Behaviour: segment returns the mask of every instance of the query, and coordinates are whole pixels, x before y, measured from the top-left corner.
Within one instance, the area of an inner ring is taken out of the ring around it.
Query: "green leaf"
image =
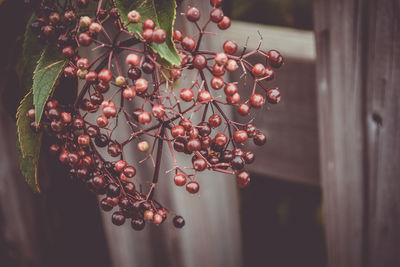
[[[36,67],[38,61],[43,50],[43,46],[39,42],[36,35],[31,32],[30,26],[34,20],[35,21],[37,17],[33,14],[27,23],[27,24],[24,36],[23,49],[22,67],[23,71],[21,78],[22,80],[22,84],[25,88],[25,93],[32,88],[32,81],[33,73]]]
[[[32,189],[36,192],[40,192],[38,184],[38,166],[42,137],[42,133],[34,133],[30,128],[30,121],[26,114],[29,109],[33,108],[33,97],[32,90],[30,90],[27,95],[23,98],[17,111],[17,147],[20,163],[20,169],[26,180]]]
[[[143,31],[140,23],[129,24],[127,17],[128,13],[133,10],[137,10],[141,14],[142,20],[149,18],[154,20],[157,28],[161,28],[165,30],[167,34],[167,38],[164,44],[152,44],[152,49],[171,64],[174,65],[180,65],[181,60],[176,49],[172,38],[173,36],[173,26],[176,15],[176,4],[175,0],[114,0],[116,7],[121,15],[121,19],[129,31],[133,33],[139,32],[142,33]]]
[[[63,69],[67,62],[60,54],[54,46],[48,46],[42,53],[34,72],[33,81],[33,102],[35,109],[35,119],[36,123],[39,123],[43,113],[44,107],[47,101],[52,94],[54,89],[61,74]]]

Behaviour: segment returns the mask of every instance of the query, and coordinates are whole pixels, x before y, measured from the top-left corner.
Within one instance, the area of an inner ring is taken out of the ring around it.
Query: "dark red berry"
[[[250,151],[246,151],[243,156],[244,160],[245,160],[246,164],[250,164],[254,162],[255,158],[255,156],[254,152]]]
[[[192,194],[196,194],[199,190],[200,188],[199,184],[195,181],[189,181],[191,182],[187,183],[186,188],[187,191]]]
[[[112,214],[112,223],[115,225],[119,226],[124,224],[125,222],[125,217],[121,211],[117,211]]]
[[[174,183],[178,186],[184,186],[186,183],[187,179],[185,175],[180,173],[176,175],[175,175],[174,179]]]
[[[208,121],[210,126],[213,128],[215,128],[221,125],[222,121],[221,116],[218,115],[218,114],[214,114],[210,116]]]
[[[237,174],[237,183],[240,188],[243,188],[247,186],[250,182],[250,177],[249,173],[245,171],[242,171]]]
[[[281,95],[279,89],[277,88],[271,88],[273,89],[269,89],[266,94],[266,100],[269,102],[267,103],[275,104],[279,103],[281,99]]]
[[[193,65],[195,68],[200,70],[204,69],[207,65],[207,60],[205,56],[203,55],[199,54],[195,56],[193,60]]]
[[[145,226],[145,221],[142,219],[133,219],[131,222],[131,226],[134,230],[139,231],[143,230]]]
[[[142,28],[143,30],[148,29],[154,29],[156,25],[154,21],[155,20],[149,19],[145,19],[142,24]]]
[[[78,41],[80,45],[85,47],[91,45],[93,40],[92,41],[92,37],[87,33],[85,32],[80,34],[79,33],[78,40]]]
[[[223,19],[224,15],[223,11],[222,10],[218,8],[214,8],[210,13],[210,18],[212,22],[217,23],[218,23]]]
[[[253,138],[253,141],[256,145],[261,146],[265,144],[266,142],[266,137],[263,133],[259,132],[258,133],[257,132]]]
[[[191,37],[187,36],[183,38],[181,44],[184,50],[185,49],[186,51],[193,52],[196,46],[196,41]]]
[[[248,139],[248,135],[246,131],[242,130],[237,130],[237,132],[236,130],[234,134],[233,138],[234,136],[234,141],[238,143],[242,143],[246,141]]]
[[[200,10],[195,7],[191,7],[186,11],[185,15],[188,20],[192,22],[195,22],[199,20],[200,18]]]
[[[245,116],[249,114],[250,112],[250,106],[246,103],[241,103],[240,105],[239,103],[238,109],[238,113],[243,116]]]
[[[225,16],[224,16],[221,21],[217,24],[218,28],[222,30],[225,30],[229,28],[231,24],[231,21],[229,17]]]
[[[207,168],[207,164],[206,161],[202,158],[198,158],[193,161],[193,166],[196,171],[203,171]]]
[[[155,43],[160,44],[165,42],[166,38],[166,31],[163,29],[157,29],[153,31],[152,41]]]
[[[175,216],[173,220],[173,223],[176,228],[182,228],[185,224],[185,223],[184,219],[180,216]]]

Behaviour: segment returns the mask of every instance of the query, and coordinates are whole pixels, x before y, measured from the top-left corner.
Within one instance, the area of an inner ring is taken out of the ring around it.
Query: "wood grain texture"
[[[397,86],[400,75],[398,62],[399,56],[399,1],[393,1],[348,1],[315,0],[314,9],[315,26],[317,45],[317,87],[320,137],[321,173],[326,219],[326,230],[329,266],[353,267],[362,266],[400,266],[398,249],[400,245],[399,225],[400,205],[398,190],[400,186],[400,169],[397,162],[399,158],[399,122],[398,111],[400,106]]]

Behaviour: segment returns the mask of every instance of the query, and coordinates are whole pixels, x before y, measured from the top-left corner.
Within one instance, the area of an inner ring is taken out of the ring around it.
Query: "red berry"
[[[227,83],[225,86],[224,91],[227,96],[232,96],[238,92],[238,89],[236,84],[232,83]]]
[[[155,32],[151,29],[145,29],[142,34],[143,39],[147,42],[151,42],[153,37],[153,32]]]
[[[96,119],[96,121],[97,125],[101,128],[103,128],[107,126],[108,124],[108,118],[106,116],[102,115],[100,116]]]
[[[223,76],[225,73],[225,67],[221,65],[219,65],[215,63],[213,66],[213,67],[212,71],[215,76]]]
[[[67,58],[70,58],[74,56],[75,52],[75,51],[71,46],[67,46],[63,48],[62,51],[62,55]]]
[[[80,45],[85,47],[91,45],[92,41],[92,37],[87,33],[86,32],[79,34],[78,39],[78,41]]]
[[[78,141],[79,145],[84,146],[88,146],[90,142],[90,137],[87,135],[81,135],[78,137]]]
[[[210,2],[211,6],[216,7],[218,7],[222,5],[223,1],[224,0],[210,0]]]
[[[179,136],[184,136],[185,134],[185,128],[183,126],[179,125],[176,125],[178,126],[174,126],[171,130],[171,133],[173,137],[173,138],[177,138]]]
[[[182,32],[178,30],[174,30],[173,37],[174,42],[181,42],[183,40],[183,36]]]
[[[207,102],[211,101],[212,97],[210,93],[210,92],[203,90],[198,93],[197,100],[200,102]]]
[[[235,130],[234,137],[234,141],[238,143],[242,143],[246,141],[248,138],[247,132],[243,130],[237,130],[236,132]]]
[[[115,161],[114,168],[116,171],[121,173],[127,165],[126,161],[122,160],[118,160],[116,163]]]
[[[228,137],[223,133],[219,133],[215,136],[214,141],[216,145],[221,147],[222,146],[226,145],[226,144],[228,141]]]
[[[184,50],[191,52],[193,52],[194,51],[196,46],[196,41],[191,37],[187,36],[185,37],[184,37],[181,43],[182,46]]]
[[[242,171],[237,174],[237,183],[240,188],[244,188],[244,187],[248,186],[248,185],[250,182],[250,177],[249,173],[245,171]]]
[[[136,92],[135,88],[131,88],[129,87],[123,90],[123,95],[124,99],[131,100],[136,97]]]
[[[269,80],[273,80],[275,75],[275,71],[271,68],[266,68],[265,70],[264,77],[265,79],[269,81]]]
[[[139,65],[140,61],[140,57],[136,54],[132,53],[130,54],[126,57],[126,61],[125,61],[127,65],[130,65],[135,67]]]
[[[81,57],[83,58],[79,58],[76,64],[79,69],[85,70],[89,68],[89,60],[87,58]]]
[[[220,77],[214,77],[211,79],[211,83],[210,83],[212,88],[216,90],[217,90],[221,89],[224,85],[224,80]]]
[[[226,99],[229,104],[237,104],[240,100],[241,98],[239,93],[235,93],[235,94],[231,96],[227,96]]]
[[[264,65],[263,65],[259,63],[253,66],[252,73],[255,77],[263,77],[265,74],[265,69]]]
[[[200,18],[200,10],[195,7],[191,7],[186,11],[185,15],[188,20],[192,22],[195,22],[199,20]]]
[[[86,74],[85,79],[87,82],[92,84],[96,82],[98,77],[98,74],[94,71],[92,70],[90,71]]]
[[[284,60],[283,59],[283,58],[279,52],[275,50],[271,50],[267,52],[268,64],[273,67],[276,68],[280,68],[282,65]]]
[[[148,29],[154,29],[156,25],[154,21],[155,20],[149,19],[145,19],[142,24],[142,28],[143,30]]]
[[[224,51],[228,54],[232,55],[236,53],[238,48],[238,44],[237,46],[236,42],[229,40],[228,40],[224,42],[223,47]]]
[[[180,94],[180,98],[185,101],[188,102],[192,101],[194,97],[194,94],[192,90],[188,88],[185,88],[181,90]]]
[[[160,44],[165,42],[166,38],[166,31],[163,29],[157,29],[153,31],[152,40],[155,43]]]
[[[143,124],[147,124],[150,123],[151,119],[151,117],[150,113],[144,111],[139,114],[138,119],[139,123]]]
[[[117,110],[115,106],[108,106],[104,108],[103,109],[103,113],[107,118],[114,117],[116,116],[117,112]]]
[[[162,105],[157,104],[152,107],[152,114],[156,117],[160,119],[165,115],[165,110],[163,105]]]
[[[123,170],[124,175],[129,178],[131,178],[135,176],[136,174],[136,169],[132,166],[126,166]]]
[[[220,116],[218,114],[214,114],[210,116],[208,121],[210,126],[213,128],[215,128],[221,125],[222,124],[222,120]]]
[[[175,175],[174,179],[174,183],[178,186],[184,186],[186,183],[187,179],[185,175],[180,173],[176,175]]]
[[[187,145],[186,145],[189,152],[192,152],[197,151],[201,149],[201,143],[199,139],[195,138],[194,139],[190,139],[187,143]]]
[[[64,68],[64,73],[65,77],[70,78],[75,77],[77,73],[77,69],[75,67],[71,66],[68,66]]]
[[[226,69],[231,72],[235,71],[239,67],[236,61],[232,59],[231,59],[229,60],[228,60],[225,66]]]
[[[199,184],[195,181],[191,181],[186,185],[186,189],[189,193],[194,194],[195,194],[199,191],[200,187]]]
[[[207,164],[205,160],[204,159],[199,157],[200,158],[195,159],[193,162],[193,166],[196,171],[203,171],[207,168]]]
[[[223,19],[224,15],[223,11],[222,10],[218,8],[214,8],[210,13],[210,18],[212,22],[217,23],[221,21]]]
[[[225,16],[224,16],[222,20],[217,24],[218,28],[222,30],[225,30],[229,28],[231,24],[231,21],[229,17]]]
[[[245,116],[249,114],[250,112],[250,106],[246,103],[241,103],[240,105],[239,103],[238,109],[238,113],[243,116]]]
[[[255,154],[251,151],[246,151],[243,156],[244,160],[245,160],[246,164],[250,164],[254,162],[255,158]]]
[[[265,100],[264,99],[262,95],[258,94],[254,94],[249,98],[251,106],[255,108],[259,108],[263,106]]]
[[[258,133],[257,132],[253,138],[253,141],[256,145],[261,146],[265,144],[266,142],[266,137],[263,133],[259,132]]]
[[[280,102],[281,98],[281,95],[279,90],[277,89],[279,88],[272,88],[267,91],[266,96],[267,101],[272,104],[276,104]]]
[[[146,79],[140,78],[135,81],[135,83],[136,91],[140,94],[145,92],[148,88],[148,81]]]
[[[228,58],[226,54],[222,52],[218,52],[217,54],[216,52],[215,58],[214,56],[215,61],[217,64],[222,66],[226,64],[228,60]]]
[[[111,71],[107,69],[103,69],[103,71],[102,69],[98,75],[98,78],[103,81],[103,82],[108,83],[111,81],[113,76]]]
[[[207,60],[205,56],[203,55],[199,54],[195,56],[193,60],[193,65],[195,68],[200,70],[204,69],[207,65]]]

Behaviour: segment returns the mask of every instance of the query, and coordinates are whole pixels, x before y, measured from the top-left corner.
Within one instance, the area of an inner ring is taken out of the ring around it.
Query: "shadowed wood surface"
[[[317,84],[321,160],[321,174],[326,217],[328,258],[329,266],[353,267],[376,266],[400,267],[400,232],[398,226],[400,222],[400,198],[398,192],[400,185],[400,167],[398,163],[400,146],[399,115],[400,102],[398,87],[400,78],[399,51],[400,44],[399,1],[392,0],[378,1],[340,1],[316,0],[314,12],[317,44]]]

